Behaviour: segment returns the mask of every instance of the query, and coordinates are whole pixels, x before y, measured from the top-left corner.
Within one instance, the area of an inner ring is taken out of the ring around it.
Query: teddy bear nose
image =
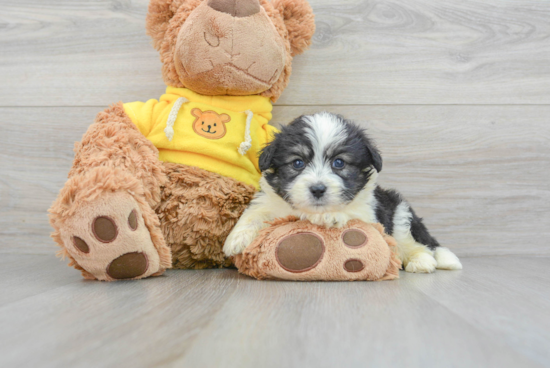
[[[258,0],[208,0],[207,4],[212,8],[218,11],[226,13],[231,15],[235,17],[245,17],[253,15],[259,12],[261,6]]]

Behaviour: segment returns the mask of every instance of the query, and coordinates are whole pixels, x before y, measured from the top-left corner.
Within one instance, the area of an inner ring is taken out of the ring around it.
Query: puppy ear
[[[373,165],[377,172],[381,172],[382,168],[382,158],[380,153],[376,147],[371,144],[367,144],[367,149],[370,155],[373,162]]]
[[[259,167],[261,172],[268,170],[271,166],[273,158],[277,149],[277,140],[275,139],[270,144],[269,142],[267,146],[265,146],[261,152],[259,159]]]
[[[313,12],[311,7],[306,0],[273,0],[272,4],[280,13],[283,17],[284,22],[288,32],[292,56],[300,54],[306,50],[311,44],[311,39],[315,31],[315,25]]]

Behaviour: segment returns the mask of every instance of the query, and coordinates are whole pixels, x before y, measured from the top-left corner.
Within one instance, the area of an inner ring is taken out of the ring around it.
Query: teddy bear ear
[[[298,55],[305,51],[311,44],[311,40],[315,30],[315,26],[313,10],[306,0],[273,0],[272,4],[280,13],[283,16],[284,22],[288,32],[292,55]]]
[[[163,41],[171,19],[178,13],[185,12],[188,16],[201,2],[201,0],[150,0],[146,20],[146,27],[147,33],[153,38],[154,47],[159,50]]]

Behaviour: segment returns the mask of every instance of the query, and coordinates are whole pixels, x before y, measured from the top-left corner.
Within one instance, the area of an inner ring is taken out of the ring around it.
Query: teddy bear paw
[[[344,230],[316,231],[303,231],[287,235],[279,239],[274,248],[274,256],[277,266],[271,271],[269,276],[282,279],[307,280],[377,280],[386,277],[391,260],[390,249],[378,231],[365,225],[365,229],[352,227]],[[276,270],[279,266],[283,270]],[[399,268],[397,264],[395,271]]]
[[[301,233],[290,235],[279,243],[276,250],[276,255],[279,265],[289,272],[304,272],[313,269],[322,261],[325,251],[325,243],[322,237],[314,233]],[[336,244],[336,252],[339,247],[345,246],[345,248],[339,248],[343,251],[340,255],[345,259],[342,265],[343,271],[349,273],[360,272],[365,268],[366,260],[363,253],[360,248],[367,244],[367,236],[363,231],[356,229],[349,229],[344,231],[340,239],[340,244]]]
[[[161,266],[159,253],[154,245],[139,206],[135,199],[128,193],[122,192],[106,193],[97,199],[82,204],[77,212],[65,222],[65,226],[61,230],[61,235],[67,251],[79,266],[99,280],[111,281],[125,279],[136,279],[161,274],[164,270]]]

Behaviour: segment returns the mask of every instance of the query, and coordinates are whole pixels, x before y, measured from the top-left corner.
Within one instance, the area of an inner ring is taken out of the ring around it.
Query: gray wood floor
[[[275,107],[273,124],[284,124],[300,114],[326,110],[340,113],[367,128],[384,155],[381,185],[400,189],[437,238],[463,258],[464,270],[426,275],[402,274],[398,281],[375,283],[315,283],[259,282],[239,275],[233,270],[169,271],[165,277],[135,282],[100,283],[83,281],[78,273],[54,258],[55,247],[50,239],[46,211],[64,183],[73,158],[72,147],[100,111],[113,102],[156,99],[164,92],[159,59],[143,29],[148,0],[0,0],[0,291],[0,367],[130,366],[251,367],[393,367],[550,367],[550,240],[550,2],[533,0],[310,0],[316,15],[317,30],[311,50],[295,59],[290,85]]]
[[[236,270],[169,271],[166,276],[137,282],[107,283],[84,281],[73,271],[61,265],[51,255],[3,255],[0,262],[0,367],[142,367],[165,366],[208,367],[550,367],[550,275],[547,270],[549,257],[514,256],[464,258],[464,271],[440,271],[430,275],[407,274],[402,271],[400,280],[384,282],[325,283],[261,282],[237,274]]]

